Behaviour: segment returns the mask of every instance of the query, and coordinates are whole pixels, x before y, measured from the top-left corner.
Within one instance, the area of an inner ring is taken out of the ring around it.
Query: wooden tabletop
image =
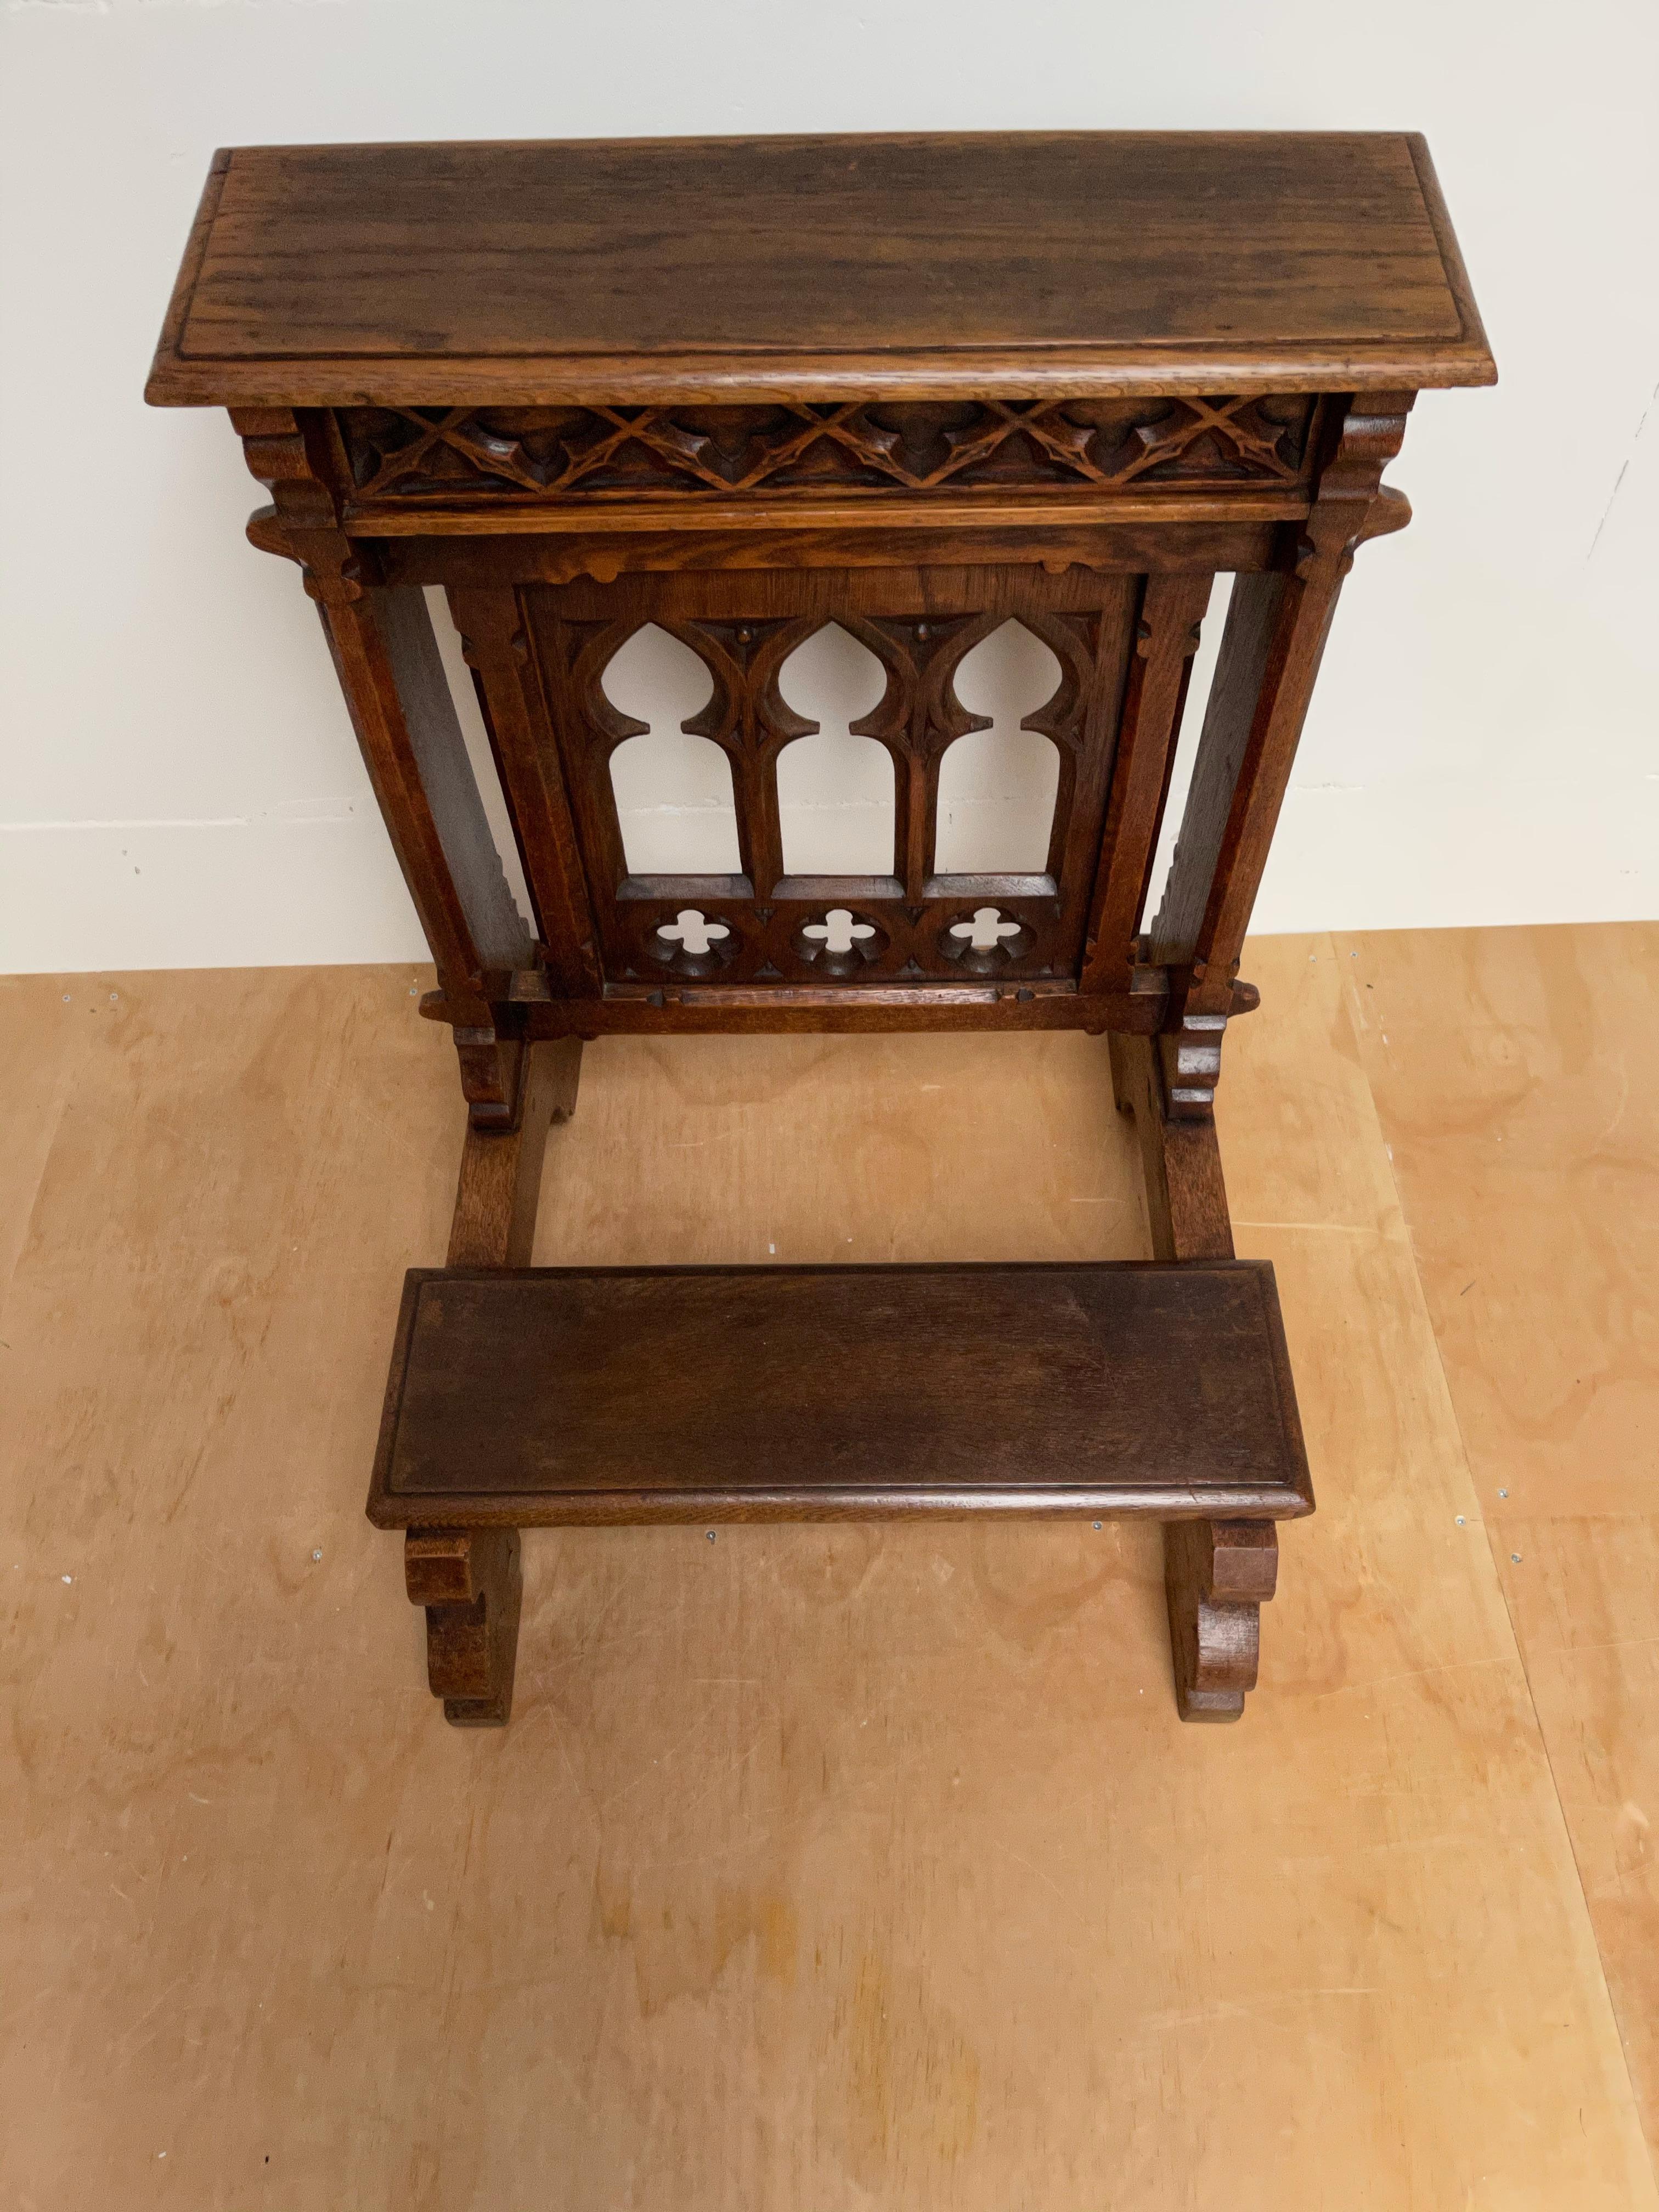
[[[167,404],[640,404],[666,399],[1134,394],[1193,391],[1376,389],[1490,383],[1496,374],[1424,141],[1400,133],[1068,133],[239,148],[216,155],[167,318],[147,397]]]

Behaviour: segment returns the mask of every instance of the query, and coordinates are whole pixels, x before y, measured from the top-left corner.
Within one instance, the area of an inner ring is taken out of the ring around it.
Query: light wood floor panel
[[[100,1018],[107,1023],[118,1010],[118,989],[98,979],[30,976],[0,980],[0,1313],[27,1229],[47,1158],[76,1086],[78,1070],[97,1038]]]
[[[1659,1395],[1659,923],[1381,934],[1340,939],[1338,951],[1365,1065],[1407,1205],[1426,1295],[1463,1419],[1465,1442],[1487,1515],[1650,1513]]]
[[[1650,2142],[1659,2154],[1659,924],[1380,934],[1343,939],[1339,963],[1413,1233],[1429,1308],[1597,1931]]]
[[[1156,1532],[1075,1526],[575,1530],[529,1539],[517,1711],[502,1735],[447,1731],[426,1692],[395,1544],[360,1518],[401,1267],[441,1254],[460,1131],[453,1062],[393,969],[115,978],[119,1012],[62,1035],[63,1107],[20,1197],[0,1433],[8,1778],[1,1795],[0,2199],[27,2207],[487,2208],[1041,2212],[1067,2207],[1644,2208],[1656,2200],[1583,1900],[1449,1405],[1331,944],[1321,939],[1253,948],[1267,1007],[1231,1040],[1223,1130],[1242,1248],[1276,1261],[1322,1511],[1285,1534],[1281,1596],[1263,1613],[1264,1680],[1237,1729],[1182,1729],[1172,1714]],[[708,1041],[591,1048],[576,1120],[550,1145],[539,1258],[596,1261],[1120,1256],[1140,1246],[1133,1158],[1098,1044],[1048,1039]]]

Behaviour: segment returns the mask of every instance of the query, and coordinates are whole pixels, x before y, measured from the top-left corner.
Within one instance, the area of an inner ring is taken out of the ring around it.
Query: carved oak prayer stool
[[[1407,501],[1379,484],[1419,388],[1488,384],[1496,374],[1424,141],[1403,134],[1048,134],[235,149],[215,159],[147,388],[155,404],[224,406],[271,499],[247,534],[301,565],[438,976],[421,1012],[453,1030],[469,1118],[447,1266],[408,1273],[368,1510],[375,1526],[404,1529],[408,1595],[427,1610],[429,1683],[456,1724],[501,1724],[511,1708],[525,1526],[976,1514],[1145,1515],[1164,1522],[1177,1705],[1183,1720],[1233,1720],[1257,1676],[1258,1607],[1275,1590],[1277,1524],[1314,1508],[1271,1266],[1236,1258],[1212,1112],[1227,1023],[1257,1003],[1237,962],[1337,597],[1358,545],[1407,523]],[[1065,1030],[1108,1036],[1117,1102],[1137,1127],[1155,1261],[1111,1264],[532,1268],[528,1261],[547,1128],[574,1109],[582,1042],[618,1033]],[[736,809],[733,872],[668,877],[630,869],[611,774],[615,750],[644,727],[611,703],[606,666],[648,624],[703,662],[713,696],[682,727],[726,757]],[[886,689],[852,729],[890,757],[896,804],[889,873],[789,873],[777,785],[781,755],[817,727],[785,703],[782,664],[831,623],[876,657]],[[1011,618],[1050,648],[1061,675],[1023,726],[1053,743],[1059,777],[1048,851],[959,873],[935,864],[941,764],[956,739],[986,726],[952,689],[964,655]],[[441,586],[465,644],[533,913],[522,919],[492,836],[422,593]],[[1150,880],[1200,622],[1220,572],[1235,579],[1173,865],[1157,901]]]

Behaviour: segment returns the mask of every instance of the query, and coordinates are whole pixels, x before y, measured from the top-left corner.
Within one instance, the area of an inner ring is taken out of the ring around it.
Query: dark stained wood
[[[1230,1012],[1231,988],[1341,585],[1360,543],[1401,527],[1410,517],[1406,502],[1380,489],[1381,471],[1399,450],[1413,394],[1399,393],[1353,401],[1333,428],[1333,447],[1291,572],[1239,577],[1236,584],[1175,858],[1163,902],[1148,933],[1147,960],[1185,973],[1178,1007],[1184,1016],[1220,1017]],[[1170,1102],[1177,1112],[1207,1112],[1203,1085],[1189,1098],[1172,1085]]]
[[[274,408],[240,410],[232,414],[250,471],[275,494],[263,543],[296,561],[318,611],[366,767],[457,1027],[465,1094],[476,1118],[510,1121],[516,1110],[506,977],[532,963],[533,942],[514,902],[489,830],[422,591],[416,584],[382,585],[372,554],[356,544],[343,526],[337,439],[328,419]]]
[[[405,1583],[410,1601],[425,1607],[429,1687],[443,1701],[446,1719],[456,1726],[503,1726],[510,1715],[521,1600],[521,1549],[516,1528],[449,1526],[410,1529],[405,1545]],[[525,1048],[520,1075],[518,1121],[509,1130],[468,1127],[462,1156],[447,1260],[452,1267],[520,1267],[531,1260],[547,1135],[551,1122],[568,1121],[575,1108],[582,1047],[578,1041]],[[399,1407],[390,1392],[382,1417],[382,1440],[394,1434]]]
[[[824,1032],[836,1034],[1080,1030],[1091,1035],[1153,1033],[1164,1019],[1167,1001],[1160,972],[1143,969],[1128,994],[1085,994],[1071,983],[862,984],[831,981],[811,985],[722,985],[669,981],[609,986],[599,1000],[543,997],[540,977],[514,979],[525,995],[519,1007],[526,1035],[532,1037]],[[422,1006],[434,1020],[448,1018],[442,994],[434,994]]]
[[[1180,845],[1159,908],[1150,925],[1148,950],[1153,957],[1192,958],[1195,950],[1232,800],[1256,720],[1265,703],[1269,714],[1278,701],[1279,684],[1269,699],[1264,691],[1271,662],[1279,678],[1285,661],[1283,642],[1304,594],[1293,574],[1271,572],[1237,576],[1225,623],[1182,827]]]
[[[539,675],[532,661],[522,611],[514,592],[452,587],[448,601],[471,671],[543,938],[541,971],[562,997],[596,996],[602,984],[588,901],[568,804],[556,767],[556,755]]]
[[[1306,502],[1276,501],[1276,517],[1249,521],[1193,520],[1185,501],[1163,520],[1100,523],[1069,516],[1010,524],[961,502],[945,528],[894,523],[873,506],[836,528],[823,526],[818,502],[794,504],[782,517],[770,509],[747,529],[705,530],[708,510],[696,509],[682,526],[640,531],[616,526],[611,511],[584,530],[571,531],[552,515],[545,534],[473,509],[445,514],[441,530],[423,514],[419,533],[387,533],[379,515],[361,535],[385,581],[495,587],[534,583],[607,588],[618,576],[651,572],[663,586],[704,576],[747,586],[752,614],[781,579],[792,584],[823,574],[845,578],[975,572],[986,576],[985,603],[996,597],[996,573],[1034,565],[1061,584],[1090,570],[1139,579],[1151,573],[1193,570],[1248,572],[1265,568],[1291,551],[1274,524],[1304,521]],[[262,550],[285,552],[280,533],[257,514],[247,534]]]
[[[1182,1120],[1170,1117],[1164,1093],[1163,1066],[1156,1038],[1113,1034],[1109,1042],[1114,1091],[1119,1110],[1133,1117],[1139,1147],[1151,1246],[1155,1259],[1168,1262],[1227,1261],[1235,1255],[1231,1220],[1213,1119]]]
[[[162,404],[224,404],[270,501],[248,524],[255,545],[294,561],[319,610],[380,804],[439,969],[421,1012],[451,1028],[470,1118],[446,1273],[410,1277],[388,1388],[370,1518],[410,1527],[409,1592],[428,1608],[429,1675],[453,1721],[501,1722],[510,1706],[521,1525],[574,1521],[957,1512],[1145,1512],[1163,1519],[1176,1705],[1183,1719],[1236,1718],[1255,1678],[1260,1607],[1275,1586],[1273,1522],[1313,1507],[1270,1271],[1236,1261],[1212,1112],[1228,1023],[1256,1005],[1237,962],[1340,591],[1358,547],[1408,520],[1405,498],[1381,483],[1419,387],[1488,382],[1496,374],[1425,146],[1401,133],[1057,133],[240,149],[216,156],[163,331],[148,396]],[[572,1107],[581,1042],[608,1035],[1064,1029],[1109,1035],[1117,1103],[1136,1118],[1153,1267],[527,1271],[546,1129]],[[647,624],[681,640],[710,673],[711,698],[685,726],[720,749],[732,775],[738,872],[674,878],[629,872],[610,763],[641,726],[611,703],[606,668]],[[936,866],[941,763],[981,722],[953,688],[963,659],[1009,619],[1046,643],[1061,674],[1023,722],[1056,747],[1059,793],[1038,872],[952,876]],[[789,654],[833,621],[876,656],[886,688],[855,730],[890,756],[896,802],[887,871],[854,878],[786,874],[777,781],[781,755],[809,730],[780,681]],[[535,911],[532,930],[513,908],[421,595],[448,592]],[[1169,883],[1144,926],[1202,611],[1217,574],[1234,575],[1231,608]]]
[[[1271,1526],[1244,1519],[1217,1517],[1165,1524],[1165,1583],[1177,1709],[1182,1721],[1231,1721],[1242,1717],[1246,1693],[1255,1686],[1259,1654],[1259,1608],[1275,1594],[1278,1537]],[[1213,1118],[1171,1116],[1165,1090],[1165,1063],[1153,1039],[1113,1036],[1110,1048],[1115,1097],[1120,1111],[1133,1115],[1140,1148],[1150,1238],[1157,1259],[1194,1266],[1224,1262],[1234,1256],[1231,1227]],[[1295,1451],[1306,1461],[1294,1401],[1287,1406],[1287,1419],[1295,1428]]]
[[[470,1125],[464,1147],[447,1261],[449,1267],[525,1267],[531,1261],[545,1145],[550,1124],[566,1122],[575,1110],[582,1048],[580,1039],[567,1039],[526,1047],[521,1111],[517,1127],[500,1133]]]
[[[488,1020],[487,968],[507,973],[529,963],[530,939],[512,901],[471,773],[423,601],[417,592],[401,586],[321,605],[325,629],[370,779],[447,993],[452,993],[459,1019]]]
[[[1086,991],[1127,991],[1138,965],[1136,934],[1167,796],[1192,668],[1213,578],[1201,572],[1148,576],[1139,612],[1136,644],[1119,731],[1111,793],[1082,971]]]
[[[1146,1265],[411,1271],[369,1512],[380,1526],[468,1521],[518,1525],[599,1520],[884,1515],[981,1510],[1299,1516],[1312,1506],[1270,1267],[1237,1261],[1200,1267]],[[1202,1360],[1201,1403],[1185,1383]]]
[[[411,588],[387,588],[366,593],[358,621],[374,618],[411,757],[411,765],[442,842],[443,854],[470,939],[483,967],[508,969],[526,964],[530,935],[514,904],[480,799],[423,596]]]
[[[1246,1694],[1255,1686],[1258,1671],[1260,1606],[1273,1598],[1277,1586],[1278,1534],[1272,1523],[1235,1520],[1201,1520],[1167,1524],[1164,1529],[1166,1593],[1179,1717],[1185,1722],[1226,1723],[1242,1717]]]
[[[1230,391],[1482,383],[1494,374],[1420,139],[1397,133],[1052,133],[236,149],[222,160],[149,391],[158,403],[350,404],[369,392],[382,404],[645,404],[657,398],[890,392],[930,398],[1048,387],[1082,394],[1189,390],[1218,356]]]
[[[453,1726],[503,1727],[510,1717],[522,1592],[520,1535],[514,1528],[410,1529],[405,1538],[405,1584],[410,1601],[426,1608],[428,1686],[443,1700],[445,1718]]]
[[[422,592],[416,585],[380,586],[373,561],[343,529],[337,485],[337,445],[327,421],[270,408],[234,413],[251,471],[276,494],[270,545],[297,561],[319,611],[368,772],[457,1023],[477,1030],[491,1025],[489,972],[504,976],[531,963],[532,942],[513,901],[488,824]]]
[[[934,608],[918,616],[884,598],[879,571],[842,590],[836,619],[880,663],[887,681],[883,699],[853,726],[891,754],[896,799],[893,875],[852,883],[784,877],[777,795],[777,760],[784,747],[816,727],[790,710],[778,686],[783,664],[822,624],[829,601],[811,579],[775,578],[764,599],[772,611],[690,614],[689,607],[720,602],[708,580],[628,576],[606,587],[596,614],[593,588],[527,588],[520,595],[531,647],[551,701],[564,788],[570,793],[607,984],[700,980],[809,985],[828,972],[810,930],[838,902],[874,932],[844,979],[860,983],[991,975],[1016,986],[1076,974],[1091,886],[1101,859],[1101,820],[1132,642],[1135,593],[1121,576],[1053,580],[1036,567],[1008,574],[989,609],[974,607],[975,583],[933,591]],[[939,779],[943,754],[956,738],[986,724],[963,707],[952,687],[961,661],[1012,612],[1053,650],[1061,670],[1054,696],[1025,719],[1054,744],[1060,773],[1048,874],[1036,877],[939,875],[933,867]],[[602,682],[607,665],[629,635],[653,622],[691,648],[710,672],[710,703],[684,726],[720,745],[731,763],[741,875],[657,881],[628,874],[611,782],[611,754],[642,727],[612,705]],[[695,954],[661,935],[689,906],[720,927],[720,940]],[[984,908],[995,909],[1011,932],[983,948],[959,933]],[[1178,578],[1164,592],[1201,611],[1205,586]],[[1172,714],[1176,692],[1158,695]]]
[[[484,509],[504,517],[619,518],[624,528],[708,512],[731,523],[732,498],[809,499],[825,520],[905,510],[915,495],[949,495],[986,512],[1061,520],[1079,495],[1130,514],[1148,493],[1177,488],[1198,507],[1210,500],[1221,515],[1305,495],[1316,470],[1328,404],[1314,393],[1186,394],[1104,399],[976,398],[947,405],[908,400],[635,408],[342,408],[329,414],[352,518],[362,526],[407,530],[410,520]]]
[[[1030,563],[911,565],[890,540],[882,562],[848,569],[795,568],[780,562],[755,574],[720,562],[708,568],[691,560],[675,571],[618,583],[579,579],[540,599],[567,619],[591,623],[650,607],[653,618],[667,623],[776,622],[810,618],[814,627],[852,615],[869,621],[973,617],[1024,619],[1031,613],[1084,617],[1121,606],[1125,624],[1132,624],[1139,590],[1124,592],[1122,577],[1140,578],[1139,545],[1130,548],[1125,559],[1107,563],[1113,579],[1106,586],[1090,564],[1061,563],[1033,580]],[[1185,537],[1178,515],[1159,527],[1181,541],[1185,566],[1203,568],[1203,548]],[[958,532],[958,551],[971,550],[971,540]],[[463,556],[471,547],[451,546],[449,551]]]

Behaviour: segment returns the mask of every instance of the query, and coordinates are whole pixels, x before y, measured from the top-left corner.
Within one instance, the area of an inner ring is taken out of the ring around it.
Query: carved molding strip
[[[1106,490],[1155,483],[1214,489],[1302,484],[1311,468],[1314,397],[1287,396],[1026,401],[785,403],[766,405],[408,409],[363,406],[336,414],[357,501],[475,498],[515,500],[781,490],[1091,486]]]

